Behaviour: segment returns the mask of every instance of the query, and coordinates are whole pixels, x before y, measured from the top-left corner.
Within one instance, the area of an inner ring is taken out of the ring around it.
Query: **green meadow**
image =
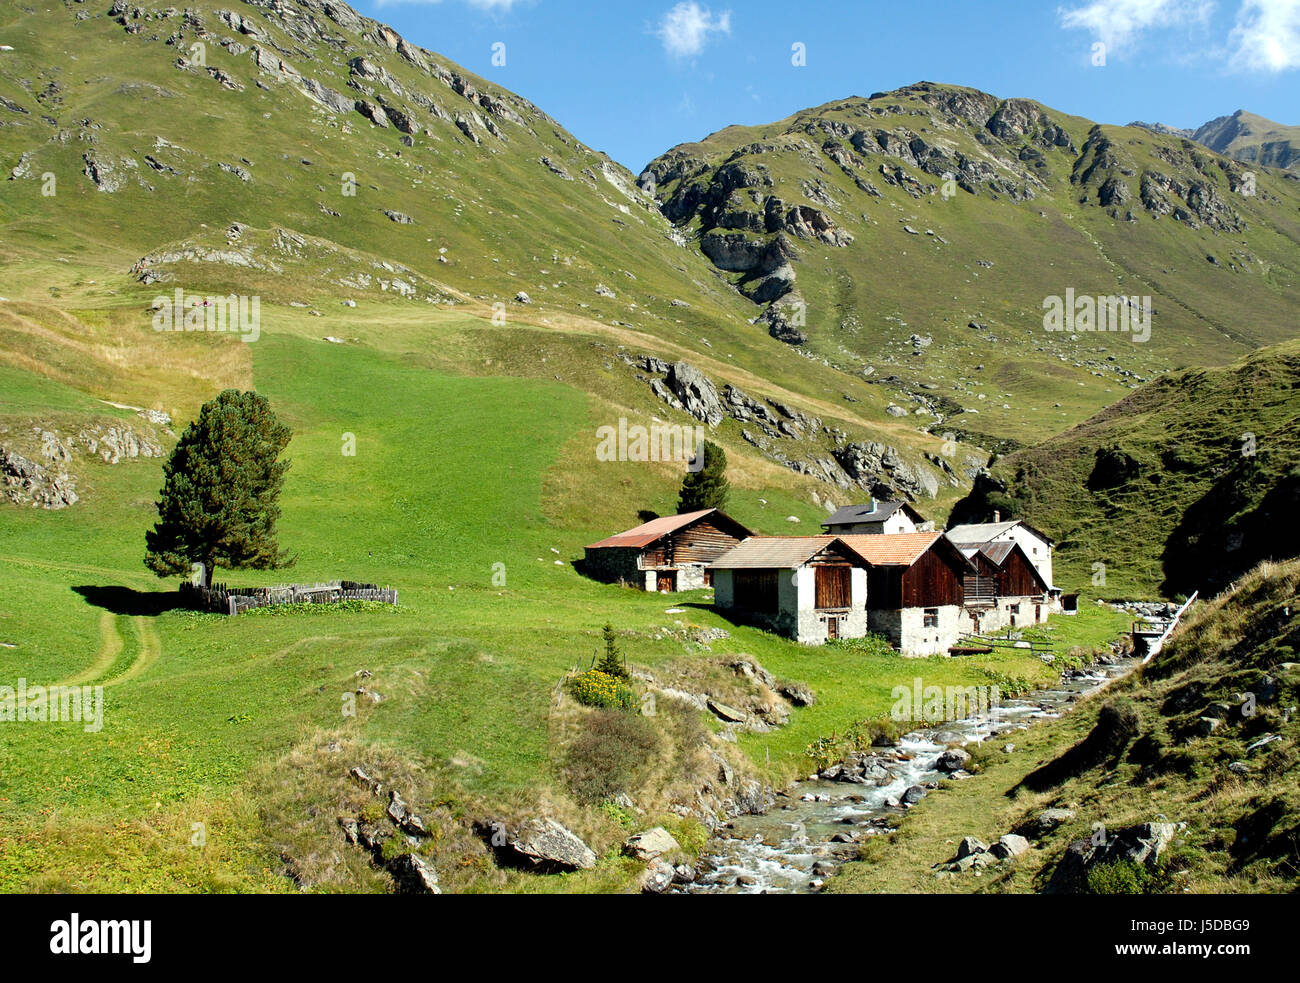
[[[1028,656],[1003,655],[983,660],[911,660],[848,648],[806,649],[713,614],[704,591],[667,598],[590,582],[573,569],[583,544],[636,522],[631,504],[669,510],[680,476],[654,466],[595,462],[594,398],[556,380],[457,375],[361,344],[332,345],[300,335],[269,333],[250,347],[252,380],[294,430],[279,539],[297,561],[285,572],[219,571],[216,579],[242,585],[346,577],[396,587],[400,605],[219,616],[175,608],[175,581],[158,581],[142,564],[143,538],[161,480],[159,459],[83,465],[77,505],[55,512],[6,506],[0,513],[0,680],[104,685],[104,728],[93,735],[74,723],[6,724],[0,752],[0,883],[5,890],[278,890],[289,886],[261,825],[266,770],[313,735],[332,734],[435,768],[443,786],[481,808],[527,808],[566,797],[553,725],[553,692],[570,668],[590,663],[605,621],[615,624],[630,663],[647,668],[735,653],[750,653],[778,676],[806,681],[819,693],[817,706],[795,712],[789,727],[740,741],[758,771],[779,784],[807,771],[806,744],[863,719],[888,714],[890,690],[919,674],[940,683],[982,681],[984,669],[1045,680],[1047,670]],[[9,371],[3,421],[17,423],[37,407],[124,416],[59,383]],[[765,532],[780,532],[788,513],[817,517],[790,489],[741,481],[730,511]],[[678,622],[729,630],[708,652],[660,634]],[[362,671],[383,700],[345,717],[344,702]],[[568,889],[621,889],[632,875],[603,872]],[[575,485],[593,488],[587,508],[555,508],[573,498]],[[539,890],[546,885],[533,877],[510,882],[512,889]],[[208,831],[204,848],[189,845],[196,823]],[[592,825],[612,822],[596,810],[586,810]]]

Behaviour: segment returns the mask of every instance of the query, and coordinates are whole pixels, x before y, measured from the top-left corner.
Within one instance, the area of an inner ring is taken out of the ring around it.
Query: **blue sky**
[[[358,10],[394,26],[404,36],[532,100],[583,141],[635,170],[676,144],[700,138],[731,123],[754,124],[780,119],[809,106],[928,80],[970,85],[1003,97],[1028,96],[1060,110],[1113,124],[1142,119],[1190,127],[1243,108],[1286,124],[1300,124],[1300,0],[1067,0],[1059,4],[1028,0],[933,0],[925,5],[873,0],[733,0],[640,0],[352,0]],[[504,65],[493,65],[494,44],[504,44]],[[795,66],[795,44],[802,44],[805,64]]]

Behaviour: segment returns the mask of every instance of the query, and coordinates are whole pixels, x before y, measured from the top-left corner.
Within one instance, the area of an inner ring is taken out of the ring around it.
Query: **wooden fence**
[[[262,588],[241,588],[218,584],[204,588],[184,581],[180,586],[180,594],[189,606],[198,610],[234,615],[253,608],[287,604],[310,603],[328,604],[351,600],[374,601],[397,605],[397,591],[372,584],[342,580],[325,583],[280,585]]]

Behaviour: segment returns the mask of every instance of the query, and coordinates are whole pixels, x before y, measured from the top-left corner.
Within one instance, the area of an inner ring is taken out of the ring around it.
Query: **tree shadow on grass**
[[[168,611],[186,607],[178,591],[142,591],[119,585],[106,586],[82,585],[71,589],[92,605],[108,611],[116,615],[135,616],[155,616]]]

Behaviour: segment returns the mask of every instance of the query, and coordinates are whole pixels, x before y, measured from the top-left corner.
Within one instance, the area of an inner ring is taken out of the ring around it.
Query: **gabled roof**
[[[823,535],[817,536],[783,537],[750,537],[713,561],[709,566],[716,569],[796,569],[828,547],[841,541],[840,537]]]
[[[908,503],[902,501],[874,502],[862,505],[850,505],[841,507],[820,525],[824,527],[863,523],[883,523],[901,508],[915,523],[922,523],[926,521],[923,515]]]
[[[996,565],[1001,567],[1014,549],[1018,548],[1018,544],[1011,540],[993,542],[957,542],[956,544],[963,554],[970,557],[977,553],[981,553],[987,557]]]
[[[1049,545],[1055,545],[1052,539],[1023,520],[1013,520],[993,523],[959,525],[947,530],[948,537],[958,543],[969,544],[983,544],[1017,526],[1022,526],[1034,534]]]
[[[1006,541],[979,543],[956,543],[959,549],[969,560],[977,554],[983,554],[1000,570],[1004,567],[1012,554],[1018,551],[1033,577],[1042,585],[1045,591],[1049,587],[1021,545],[1014,541]]]
[[[689,513],[660,517],[585,547],[589,549],[616,547],[626,547],[637,548],[647,546],[672,533],[682,529],[707,516],[716,515],[721,525],[733,527],[738,534],[738,538],[751,535],[750,531],[718,509],[707,509]]]
[[[871,566],[911,566],[945,535],[940,532],[874,535],[865,534],[843,535],[838,537]]]

